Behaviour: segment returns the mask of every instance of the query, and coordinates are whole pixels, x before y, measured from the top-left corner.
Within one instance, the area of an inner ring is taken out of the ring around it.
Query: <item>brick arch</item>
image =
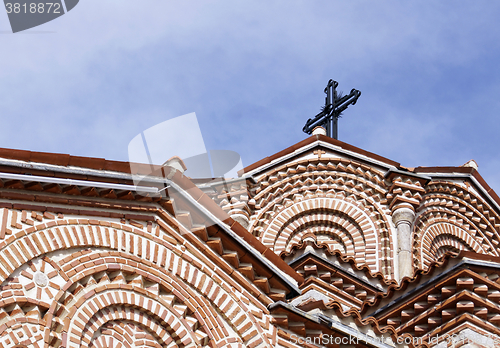
[[[88,220],[80,219],[78,223],[62,220],[29,228],[17,233],[0,243],[0,257],[9,260],[9,264],[4,264],[0,269],[0,280],[4,280],[15,270],[30,260],[43,254],[67,249],[87,247],[105,248],[117,251],[121,250],[131,257],[135,257],[139,264],[146,264],[158,270],[166,269],[174,274],[175,278],[179,282],[179,286],[185,282],[193,289],[183,297],[186,301],[191,298],[201,298],[219,311],[224,312],[221,307],[229,304],[233,307],[230,325],[235,328],[240,340],[245,336],[249,338],[250,327],[246,324],[250,321],[255,326],[260,326],[258,321],[245,305],[226,284],[219,284],[210,279],[221,279],[210,266],[199,269],[193,265],[193,261],[185,251],[184,246],[170,244],[167,239],[124,225],[115,224],[112,229],[108,221]],[[190,270],[198,272],[205,277],[205,285],[192,278],[193,271],[179,272],[160,258],[168,254],[170,259],[175,258],[175,265],[181,264]],[[257,331],[256,336],[250,336],[251,341],[259,340],[269,344],[267,337],[261,331]],[[145,248],[139,250],[135,245],[147,246],[147,249],[156,251],[148,255],[141,255]],[[220,333],[214,338],[217,342],[223,338],[224,334]],[[212,327],[221,327],[214,319]],[[216,287],[220,291],[213,291]]]
[[[190,284],[187,280],[179,279],[151,266],[141,265],[134,267],[135,263],[127,254],[113,251],[103,251],[99,253],[99,259],[110,259],[114,262],[107,262],[94,266],[93,259],[88,258],[93,254],[84,254],[71,262],[76,264],[67,270],[71,275],[75,268],[80,267],[84,268],[86,272],[75,273],[70,279],[67,286],[69,289],[83,279],[98,273],[107,272],[124,272],[141,276],[147,281],[153,282],[165,288],[169,294],[174,295],[177,302],[185,304],[192,312],[202,309],[207,314],[205,318],[199,317],[200,326],[205,326],[209,328],[217,327],[220,325],[216,318],[208,308],[214,304],[209,303],[205,298],[199,298],[197,303],[198,307],[193,306],[187,299],[199,296],[195,292],[189,288],[195,284]],[[169,305],[158,296],[146,289],[142,288],[138,285],[124,284],[120,284],[120,289],[134,293],[138,292],[140,296],[147,296],[153,299],[163,306],[168,309]],[[103,286],[82,291],[72,301],[78,304],[81,299],[87,297],[89,292],[93,293],[103,290]],[[63,293],[54,300],[61,301],[68,301],[68,298]],[[60,311],[59,306],[55,306],[48,312],[55,315]],[[223,314],[223,317],[230,323],[230,318]],[[225,292],[220,287],[218,292]],[[184,322],[184,319],[179,317],[180,322]],[[117,283],[109,286],[117,287]],[[210,337],[214,339],[221,339],[216,337]],[[83,259],[89,259],[86,261],[80,261]]]
[[[432,243],[431,250],[435,260],[439,259],[441,256],[450,251],[455,252],[462,250],[468,251],[470,249],[463,241],[456,237],[451,235],[446,235],[442,234],[435,238]]]
[[[194,341],[194,332],[187,328],[186,324],[175,311],[159,301],[137,291],[124,288],[108,289],[104,286],[93,290],[94,294],[88,298],[89,293],[85,294],[83,301],[70,316],[63,329],[68,334],[66,342],[62,344],[67,347],[87,347],[96,331],[108,321],[120,319],[133,321],[145,327],[149,327],[159,339],[166,342],[172,334],[180,339],[182,343],[181,347],[185,346]],[[80,328],[84,324],[84,329]]]
[[[104,327],[100,335],[91,342],[90,348],[105,348],[114,347],[112,348],[124,347],[128,348],[137,346],[138,347],[165,348],[167,347],[160,345],[152,335],[133,323],[128,321],[121,321],[119,322],[108,322]],[[125,345],[118,345],[122,342],[125,342]],[[178,346],[173,346],[170,348],[174,348]]]
[[[329,172],[313,173],[307,172],[301,174],[286,178],[271,185],[267,185],[256,194],[253,198],[258,205],[254,211],[251,220],[250,232],[259,237],[262,230],[266,228],[268,221],[269,214],[276,213],[284,206],[286,207],[296,202],[309,198],[334,197],[341,199],[354,201],[373,213],[378,216],[381,226],[389,230],[390,225],[386,217],[389,213],[386,207],[379,205],[380,198],[375,198],[370,194],[374,192],[381,197],[385,198],[386,188],[381,188],[365,179],[356,175],[336,172]],[[306,185],[311,183],[311,187]]]
[[[132,346],[130,345],[126,346],[125,347],[121,340],[120,342],[121,337],[115,337],[116,333],[112,334],[114,335],[103,335],[99,336],[99,338],[94,341],[91,347],[92,348],[127,348]]]
[[[378,255],[379,265],[370,267],[372,271],[380,271],[389,278],[393,272],[393,266],[394,252],[391,247],[392,241],[390,214],[386,199],[387,189],[382,173],[357,163],[336,158],[326,158],[319,160],[294,163],[290,163],[283,167],[278,168],[260,177],[256,186],[255,193],[249,203],[251,211],[249,231],[263,242],[262,235],[268,229],[270,221],[284,209],[301,201],[310,199],[333,198],[350,202],[366,212],[377,228],[379,239],[377,248],[380,250]]]
[[[276,247],[276,241],[280,240],[282,233],[287,238],[293,230],[293,226],[289,226],[288,221],[294,221],[299,216],[307,216],[308,212],[320,210],[326,212],[337,219],[341,219],[344,226],[351,236],[353,241],[360,241],[364,244],[362,250],[356,250],[355,257],[361,259],[360,265],[365,263],[375,271],[379,271],[379,239],[375,225],[367,213],[352,203],[332,198],[313,198],[298,202],[284,209],[271,220],[268,227],[264,232],[261,239],[263,244],[274,250]]]
[[[460,222],[465,230],[475,230],[474,235],[476,240],[484,241],[488,244],[490,249],[488,252],[496,256],[500,256],[500,235],[496,227],[500,222],[500,217],[492,207],[478,194],[454,182],[442,181],[429,184],[422,206],[426,207],[424,212],[417,220],[415,225],[423,232],[429,216],[449,216],[450,218]]]
[[[108,348],[106,347],[120,348],[124,346],[122,342],[126,342],[128,347],[132,347],[134,342],[134,337],[132,337],[133,333],[128,332],[127,328],[123,329],[119,331],[114,329],[113,325],[104,325],[107,326],[103,329],[106,331],[102,333],[98,337],[94,338],[90,344],[89,348]],[[156,347],[161,347],[155,340]],[[118,343],[115,346],[115,340]],[[106,332],[110,330],[112,332]],[[111,342],[114,345],[110,345]]]
[[[119,304],[119,299],[113,302],[114,299],[113,295],[119,294],[122,296],[127,296],[122,292],[112,292],[107,289],[104,293],[98,294],[91,300],[87,302],[88,306],[85,312],[90,312],[93,306],[98,306],[100,301],[110,302],[110,305],[103,309],[90,313],[88,321],[84,323],[83,335],[75,335],[74,330],[81,330],[79,327],[70,323],[68,333],[68,341],[62,344],[68,348],[76,347],[90,348],[94,336],[106,323],[119,320],[125,320],[133,323],[151,334],[161,345],[165,347],[174,342],[170,332],[173,332],[176,340],[180,340],[178,347],[193,346],[200,347],[199,343],[195,341],[192,331],[175,318],[172,311],[167,311],[163,308],[154,307],[149,310],[148,301],[146,305],[141,305],[137,302],[126,307]],[[86,317],[81,315],[83,311],[75,313],[72,322],[77,321],[79,317]],[[139,300],[145,301],[143,297],[136,295]],[[114,294],[108,297],[106,292]]]
[[[318,235],[330,235],[340,240],[347,255],[354,256],[355,248],[355,242],[352,235],[349,233],[349,229],[343,226],[341,221],[335,221],[329,220],[327,216],[329,212],[324,210],[323,212],[317,211],[315,212],[311,211],[299,216],[286,227],[276,240],[274,250],[274,252],[280,255],[284,252],[289,253],[294,246],[301,244],[302,240],[309,234]],[[360,239],[357,244],[362,244]],[[351,222],[347,223],[352,226]]]
[[[23,344],[29,347],[34,346],[37,344],[41,347],[43,347],[43,338],[43,334],[46,324],[44,320],[26,317],[22,317],[7,322],[0,326],[0,347],[13,347],[17,344]],[[25,329],[27,329],[33,334],[29,337],[26,337]],[[18,334],[19,331],[23,332],[23,336],[21,339]],[[36,328],[37,331],[34,334],[32,328]],[[6,341],[10,341],[10,344],[7,344]]]
[[[278,195],[282,196],[288,190],[296,191],[296,189],[309,183],[329,186],[333,185],[340,186],[344,188],[356,188],[359,184],[368,186],[377,194],[385,197],[386,191],[386,186],[383,178],[384,174],[376,169],[348,160],[340,158],[330,158],[302,161],[293,163],[289,163],[284,166],[279,167],[261,176],[258,180],[261,185],[262,189],[257,191],[254,197],[259,203],[261,207],[267,204]]]
[[[240,343],[229,343],[228,345],[227,343],[227,348],[244,348],[244,346]]]
[[[319,245],[327,245],[329,250],[333,251],[334,248],[329,246],[331,244],[337,242],[342,247],[341,254],[354,256],[354,243],[349,234],[341,228],[343,226],[331,224],[329,221],[320,221],[316,224],[310,224],[306,226],[301,226],[293,231],[289,238],[284,249],[281,246],[276,248],[275,252],[282,256],[283,255],[289,255],[294,247],[298,247],[302,244],[303,240],[310,236],[314,239],[315,243]],[[328,236],[330,241],[324,241],[318,236]]]
[[[441,200],[437,201],[433,198],[426,196],[423,205],[427,207],[417,216],[413,231],[414,256],[413,260],[415,267],[428,267],[422,263],[422,250],[427,249],[423,242],[423,237],[432,225],[444,223],[452,224],[458,228],[465,237],[463,237],[465,244],[470,247],[472,242],[472,244],[476,243],[481,247],[471,249],[479,253],[488,254],[495,256],[500,256],[499,250],[492,245],[494,241],[488,237],[492,233],[482,230],[481,225],[477,223],[477,219],[472,215],[470,210],[463,210],[458,211],[452,208],[450,204]],[[455,203],[460,200],[456,199]]]
[[[208,275],[203,281],[195,282],[190,275],[203,272],[198,269],[188,270],[183,274],[169,274],[152,264],[137,264],[137,259],[134,260],[131,256],[122,252],[110,251],[100,251],[98,259],[114,261],[101,263],[97,266],[93,266],[94,258],[85,253],[75,259],[68,257],[66,264],[72,268],[62,267],[70,274],[75,273],[70,277],[68,287],[82,279],[97,273],[105,271],[121,271],[141,275],[148,280],[157,283],[173,294],[193,312],[201,310],[206,313],[206,318],[199,318],[200,324],[212,329],[221,325],[216,316],[223,317],[233,329],[238,336],[243,336],[248,328],[245,324],[250,320],[255,326],[260,325],[248,310],[244,303],[241,303],[234,293],[230,292],[226,288],[215,283],[205,288],[204,285],[210,282]],[[134,291],[134,286],[125,284],[120,287]],[[192,306],[189,299],[197,297],[196,306]],[[212,337],[218,342],[227,334]],[[233,307],[229,315],[223,307]],[[220,312],[216,315],[210,307],[215,307]],[[52,307],[51,311],[55,316],[58,307]],[[86,273],[74,271],[78,268],[84,268]],[[235,324],[235,322],[241,322],[245,318],[243,323]],[[185,263],[191,268],[190,262]],[[220,301],[226,297],[227,301]],[[203,296],[199,296],[200,291]],[[83,292],[81,296],[86,296]],[[66,299],[61,297],[62,301]]]
[[[485,254],[487,253],[484,249],[469,232],[454,224],[444,221],[436,222],[427,227],[421,238],[421,244],[419,260],[426,269],[432,261],[436,261],[437,252],[440,247],[447,246],[454,247],[461,250],[461,248],[467,248],[476,252]]]

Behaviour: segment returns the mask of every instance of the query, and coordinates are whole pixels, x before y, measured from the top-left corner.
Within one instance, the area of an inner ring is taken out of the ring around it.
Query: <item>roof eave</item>
[[[288,160],[307,151],[312,149],[317,146],[322,146],[328,149],[339,152],[349,157],[357,159],[366,162],[371,163],[386,169],[391,169],[402,168],[399,163],[348,144],[322,135],[314,135],[290,147],[271,156],[265,158],[239,171],[238,175],[245,177],[249,177]]]

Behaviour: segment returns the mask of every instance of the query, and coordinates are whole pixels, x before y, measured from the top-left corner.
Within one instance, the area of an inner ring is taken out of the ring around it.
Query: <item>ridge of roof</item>
[[[442,256],[440,260],[432,262],[427,270],[416,270],[413,277],[404,277],[400,284],[391,284],[386,291],[378,293],[373,301],[365,300],[360,310],[353,308],[344,310],[342,304],[336,300],[332,299],[327,304],[317,302],[309,304],[315,308],[325,307],[335,311],[336,315],[340,317],[352,317],[358,325],[371,325],[377,333],[391,332],[391,336],[394,338],[398,337],[397,333],[393,327],[389,325],[379,325],[378,321],[372,314],[364,318],[362,314],[366,312],[367,307],[377,307],[383,298],[392,297],[396,291],[405,290],[409,284],[420,281],[421,277],[430,274],[436,270],[447,265],[450,259],[464,258],[485,261],[495,262],[500,263],[500,257],[496,257],[489,255],[480,254],[468,251],[462,251],[458,253],[452,253],[448,252]],[[400,337],[408,336],[413,337],[411,334],[403,333]],[[279,305],[276,303],[268,308],[271,309]]]
[[[0,158],[45,164],[49,164],[68,167],[69,166],[73,166],[92,169],[103,170],[118,171],[116,172],[130,173],[130,163],[123,161],[107,160],[103,158],[76,156],[58,153],[38,152],[26,150],[0,148]]]
[[[447,174],[460,173],[472,175],[491,197],[500,205],[500,198],[493,189],[489,186],[476,169],[469,167],[440,166],[428,167],[421,166],[410,169],[403,167],[399,163],[341,141],[322,135],[313,135],[273,155],[269,156],[246,167],[237,173],[241,175],[269,163],[278,158],[292,153],[296,150],[313,143],[317,141],[322,141],[341,148],[345,150],[354,152],[394,166],[403,171],[408,171],[408,174],[415,173],[440,173]],[[74,167],[131,174],[131,163],[127,161],[120,161],[94,157],[77,156],[59,153],[40,152],[27,150],[0,148],[0,159],[4,159],[66,167]],[[157,165],[153,166],[143,163],[133,163],[134,169],[141,171],[137,174],[151,174],[152,170],[160,170],[162,166]],[[204,180],[193,179],[192,182],[209,182],[214,179],[202,179]]]
[[[384,157],[362,149],[344,142],[322,135],[313,135],[279,152],[264,158],[244,168],[237,173],[240,175],[250,172],[279,158],[288,155],[301,148],[317,141],[319,141],[330,144],[355,153],[362,155],[398,168],[401,168],[400,163],[391,160]]]
[[[372,284],[368,281],[360,277],[356,274],[348,271],[340,266],[325,258],[316,254],[312,253],[311,251],[307,251],[307,252],[292,260],[288,263],[293,269],[297,263],[307,261],[307,259],[313,259],[317,262],[325,266],[331,267],[341,274],[348,277],[353,278],[357,281],[361,283],[365,286],[371,288],[373,291],[378,292],[381,290]]]

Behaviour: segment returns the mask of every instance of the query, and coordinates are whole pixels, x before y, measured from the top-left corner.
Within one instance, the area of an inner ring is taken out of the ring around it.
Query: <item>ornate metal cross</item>
[[[325,127],[327,132],[327,136],[338,139],[338,118],[341,117],[341,113],[350,105],[354,105],[361,94],[361,92],[355,89],[352,89],[349,95],[343,96],[339,93],[337,91],[338,82],[330,79],[327,86],[324,91],[326,95],[324,108],[322,106],[322,111],[313,118],[308,120],[302,130],[307,134],[311,134],[314,128],[321,126]]]

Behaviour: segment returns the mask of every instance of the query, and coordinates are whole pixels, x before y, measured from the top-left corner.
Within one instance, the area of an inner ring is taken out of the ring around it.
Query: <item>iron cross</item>
[[[307,134],[311,134],[314,128],[318,126],[322,126],[326,128],[327,136],[338,139],[338,118],[341,117],[341,113],[350,105],[354,105],[361,94],[361,92],[355,89],[352,89],[349,95],[343,96],[339,93],[337,91],[338,82],[330,79],[324,91],[326,95],[325,100],[325,105],[322,109],[322,111],[313,118],[308,120],[302,130]]]

